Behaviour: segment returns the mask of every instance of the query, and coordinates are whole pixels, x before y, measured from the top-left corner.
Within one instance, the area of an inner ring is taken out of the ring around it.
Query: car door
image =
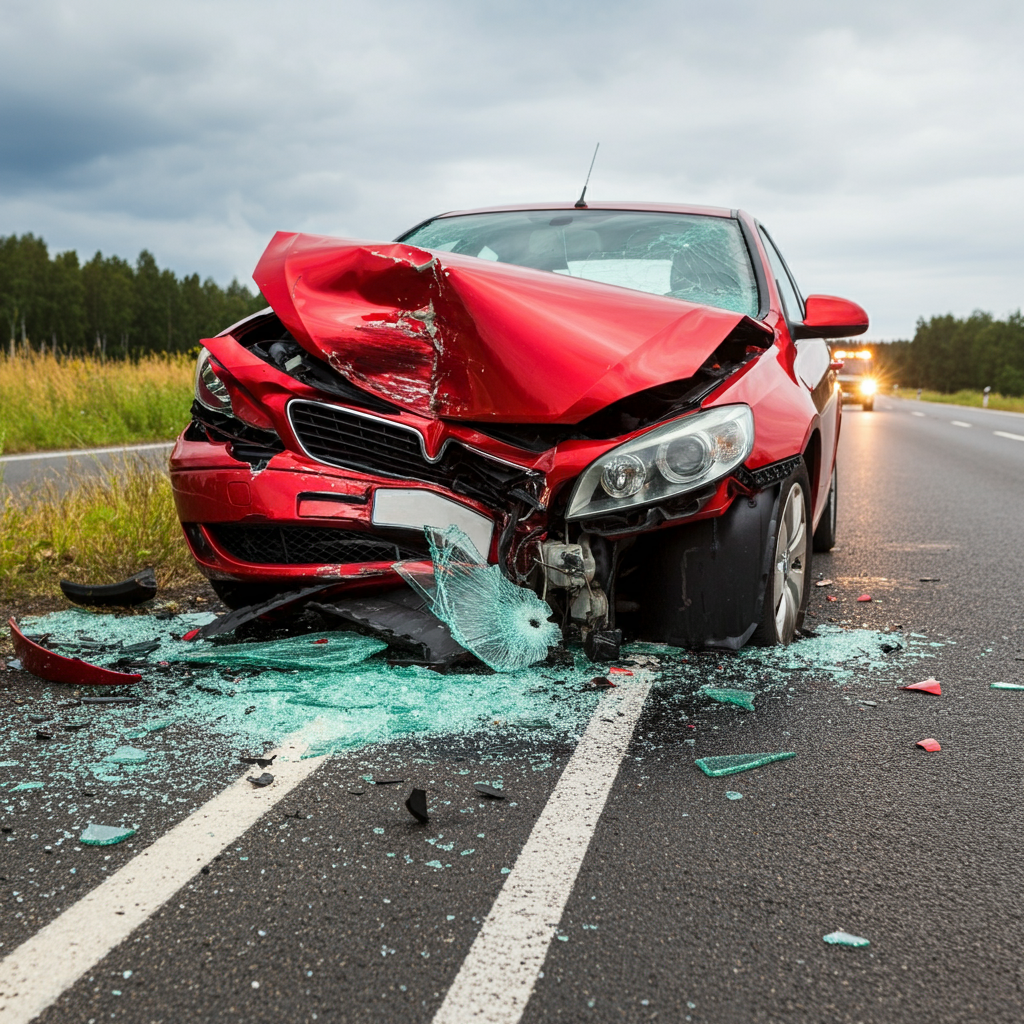
[[[815,517],[825,504],[831,480],[831,474],[838,438],[841,409],[839,394],[834,385],[834,373],[830,371],[831,357],[827,343],[821,338],[808,338],[795,341],[796,355],[794,370],[798,379],[809,391],[819,414],[821,437],[822,466],[819,475],[814,504]],[[762,225],[757,225],[783,305],[783,309],[792,337],[794,324],[802,323],[804,316],[804,305],[798,288],[781,254]]]

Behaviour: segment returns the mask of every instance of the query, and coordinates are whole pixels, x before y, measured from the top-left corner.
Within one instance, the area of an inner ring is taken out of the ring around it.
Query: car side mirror
[[[869,319],[865,309],[852,301],[837,297],[825,295],[809,295],[805,301],[805,317],[802,323],[794,324],[792,332],[794,340],[806,338],[834,338],[847,337],[864,333],[868,329]]]

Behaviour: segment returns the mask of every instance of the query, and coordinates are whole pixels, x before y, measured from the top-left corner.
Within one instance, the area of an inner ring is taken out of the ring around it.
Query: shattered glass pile
[[[501,672],[522,669],[547,657],[549,649],[561,641],[561,631],[557,623],[549,621],[551,608],[531,591],[508,580],[497,565],[488,565],[466,534],[455,525],[443,530],[427,529],[434,574],[415,571],[399,563],[396,568],[412,587],[425,598],[434,614],[449,627],[454,638],[493,670]]]

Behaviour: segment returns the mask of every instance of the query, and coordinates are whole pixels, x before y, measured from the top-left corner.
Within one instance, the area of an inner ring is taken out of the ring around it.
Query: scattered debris
[[[86,720],[69,720],[64,722],[62,726],[65,731],[77,731],[87,727],[90,723]]]
[[[303,601],[307,601],[318,595],[326,596],[327,592],[337,587],[337,584],[322,584],[276,595],[272,598],[263,602],[231,611],[200,628],[196,636],[204,639],[234,631],[239,626],[275,611],[283,610]]]
[[[504,791],[483,783],[477,783],[473,785],[476,792],[485,797],[498,800],[505,800],[505,793]]]
[[[591,662],[607,662],[619,659],[622,642],[622,631],[618,629],[591,629],[584,639],[584,652]]]
[[[926,751],[933,752],[941,751],[941,747],[937,740],[933,738],[928,738],[917,741],[916,745]]]
[[[858,603],[859,602],[867,603],[872,601],[871,595],[867,594],[861,594],[857,599]]]
[[[815,586],[820,587],[824,587],[833,585],[834,580],[828,579],[823,579],[816,581]]]
[[[359,796],[364,795],[365,791],[363,790],[349,790],[348,793],[354,796]]]
[[[114,826],[99,825],[90,823],[80,836],[79,840],[83,845],[102,846],[108,846],[117,844],[136,834],[137,830]]]
[[[53,740],[53,732],[48,730],[38,729],[35,735],[35,739],[42,741]]]
[[[839,598],[837,596],[829,594],[830,595],[826,595],[826,600],[833,603],[838,602]]]
[[[695,764],[709,777],[718,777],[730,775],[770,764],[774,762],[795,758],[796,752],[781,752],[775,753],[728,755],[704,757],[696,760]]]
[[[244,764],[255,765],[263,769],[270,767],[278,755],[274,754],[269,758],[265,758],[257,756],[240,756],[239,761]]]
[[[877,702],[871,700],[863,699],[858,699],[857,703],[871,707],[877,707]]]
[[[266,787],[270,785],[274,782],[274,776],[268,772],[264,772],[259,777],[249,776],[246,779],[255,787]]]
[[[60,588],[68,600],[75,604],[87,606],[133,606],[154,598],[157,591],[157,582],[154,569],[147,568],[120,582],[108,585],[81,585],[65,579],[60,581]]]
[[[871,944],[868,939],[853,935],[844,931],[839,930],[823,936],[823,940],[828,944],[859,948],[867,947]]]
[[[735,791],[725,791],[725,797],[731,801],[734,801],[743,799],[743,794],[739,792]]]
[[[42,781],[25,781],[11,788],[11,792],[25,791],[43,788],[44,784]]]
[[[735,689],[713,687],[705,685],[700,687],[698,692],[720,703],[729,703],[751,711],[755,710],[754,705],[754,693],[750,691]]]
[[[23,666],[20,659],[12,659],[7,662],[7,670],[22,670]]]
[[[434,614],[448,625],[454,638],[493,670],[506,671],[527,667],[547,657],[549,648],[557,645],[563,639],[559,624],[549,621],[552,609],[532,591],[516,585],[506,578],[498,565],[489,565],[463,531],[454,525],[444,530],[426,529],[433,566],[432,575],[422,571],[423,563],[395,563],[395,569],[427,602]]]
[[[20,630],[13,617],[9,619],[12,643],[25,669],[34,675],[51,682],[64,683],[75,685],[123,685],[141,681],[141,675],[134,673],[122,673],[91,664],[76,658],[67,658],[48,650],[25,636]]]
[[[411,815],[417,819],[420,823],[428,823],[429,817],[425,790],[418,788],[413,788],[409,796],[405,801],[405,805]]]
[[[1003,690],[1024,690],[1024,685],[1020,684],[1001,682],[994,682],[990,684],[990,689]]]
[[[384,785],[399,784],[405,781],[402,779],[386,779],[376,780],[372,780],[374,785]]]
[[[616,688],[617,684],[613,682],[610,678],[604,677],[593,677],[590,681],[586,689],[603,689]]]
[[[935,695],[942,695],[941,686],[939,682],[933,678],[928,679],[917,683],[905,685],[900,687],[901,690],[924,692]]]
[[[884,654],[888,654],[903,650],[902,644],[894,644],[884,643],[880,645],[880,649]]]
[[[148,755],[145,751],[129,746],[123,746],[118,748],[110,755],[105,759],[111,763],[128,765],[133,764],[139,764],[148,760]]]

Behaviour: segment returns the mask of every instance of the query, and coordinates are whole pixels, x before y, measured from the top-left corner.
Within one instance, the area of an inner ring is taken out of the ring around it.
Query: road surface
[[[813,568],[832,584],[814,589],[808,623],[826,638],[796,643],[790,661],[694,655],[683,686],[665,669],[648,693],[639,675],[598,699],[583,749],[528,739],[409,738],[309,764],[288,794],[262,811],[241,789],[225,834],[218,860],[203,859],[200,840],[170,830],[237,778],[232,749],[201,729],[166,741],[164,788],[155,794],[131,783],[60,789],[69,752],[50,753],[56,796],[4,791],[0,853],[0,980],[21,944],[40,933],[44,958],[0,1021],[39,1004],[45,1024],[123,1021],[367,1022],[558,1021],[831,1022],[1024,1021],[1024,971],[1021,962],[1024,693],[991,690],[990,682],[1024,682],[1022,633],[1024,417],[880,398],[873,413],[847,409],[841,438],[839,544]],[[163,872],[174,895],[156,909],[100,902],[86,918],[67,917],[78,901],[123,866],[158,886]],[[13,784],[39,751],[18,694],[46,710],[44,692],[0,672]],[[796,758],[725,778],[706,778],[692,763],[697,756],[764,751],[794,751]],[[89,820],[138,823],[135,840],[106,849],[54,843]],[[846,627],[844,638],[890,636],[892,649],[844,676],[844,649],[828,627]],[[693,672],[710,683],[756,686],[755,713],[695,696]],[[77,936],[98,948],[95,965],[66,987],[57,969]],[[428,788],[433,820],[420,827],[401,806],[412,784]],[[822,936],[840,929],[871,940],[867,949],[827,945]],[[471,782],[500,777],[506,800],[477,797]],[[929,676],[941,681],[942,697],[897,689]],[[942,752],[926,753],[914,743],[931,736]],[[546,672],[553,705],[561,698]]]
[[[141,459],[152,465],[165,466],[174,441],[128,446],[112,446],[90,449],[20,454],[0,456],[0,495],[6,490],[16,494],[33,485],[53,481],[62,491],[78,476],[95,475],[118,465],[126,459]]]

